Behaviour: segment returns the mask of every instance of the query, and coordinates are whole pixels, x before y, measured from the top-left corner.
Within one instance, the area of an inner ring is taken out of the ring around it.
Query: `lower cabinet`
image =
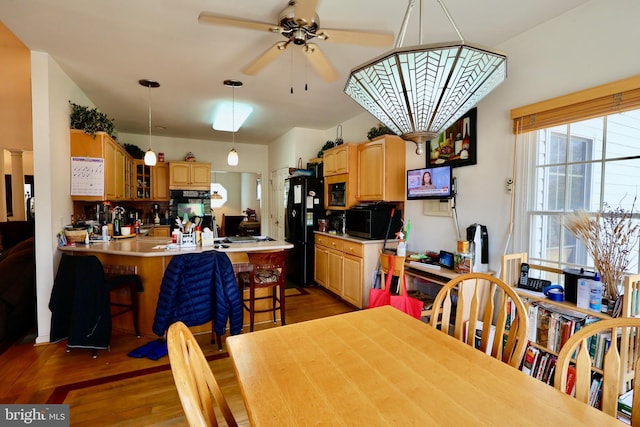
[[[346,238],[330,236],[320,233],[315,233],[315,254],[314,277],[315,282],[340,297],[347,302],[359,308],[365,308],[368,304],[368,295],[378,263],[379,253],[383,245],[382,241],[358,241],[352,238]]]

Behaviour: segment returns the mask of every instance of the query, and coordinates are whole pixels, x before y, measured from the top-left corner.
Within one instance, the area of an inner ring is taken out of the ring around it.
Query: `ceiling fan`
[[[318,0],[291,0],[286,8],[281,11],[276,24],[272,24],[231,17],[207,12],[201,12],[198,18],[200,23],[228,26],[277,33],[281,34],[286,40],[277,42],[241,71],[246,75],[255,75],[274,60],[292,44],[301,46],[308,60],[324,81],[329,82],[337,80],[338,74],[330,62],[317,45],[308,41],[315,38],[329,42],[353,44],[381,47],[388,47],[392,45],[394,40],[394,35],[390,33],[321,28],[318,16],[315,11]]]

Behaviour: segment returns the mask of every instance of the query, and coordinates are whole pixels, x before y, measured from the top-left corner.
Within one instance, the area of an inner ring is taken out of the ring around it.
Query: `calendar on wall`
[[[71,196],[102,196],[104,193],[104,159],[100,158],[86,157],[71,157]]]

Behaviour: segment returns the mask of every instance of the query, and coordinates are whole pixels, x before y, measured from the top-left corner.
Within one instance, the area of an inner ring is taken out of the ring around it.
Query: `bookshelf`
[[[517,288],[521,263],[528,262],[528,253],[515,253],[502,256],[501,277],[503,281],[513,286],[527,307],[530,321],[529,344],[523,360],[523,367],[530,375],[552,384],[553,372],[548,373],[550,360],[556,358],[565,341],[580,328],[599,320],[612,318],[608,314],[581,308],[572,303],[564,301],[560,302],[550,300],[543,293]],[[620,395],[633,388],[631,382],[634,375],[633,365],[640,355],[640,340],[634,330],[628,329],[620,333],[617,338],[621,351],[621,382]],[[640,317],[640,274],[626,276],[624,284],[621,317]],[[563,270],[529,263],[531,273],[554,278],[553,283],[563,283]],[[558,320],[573,321],[565,335],[558,338],[558,330],[551,324],[547,324],[547,319],[551,322],[553,318],[557,324]],[[603,354],[608,347],[606,338],[602,337],[592,344],[594,355]],[[592,380],[597,390],[599,376],[603,374],[601,368],[595,365],[592,369]],[[542,358],[546,358],[546,365]],[[549,341],[550,335],[553,342]],[[543,367],[540,373],[541,363]]]

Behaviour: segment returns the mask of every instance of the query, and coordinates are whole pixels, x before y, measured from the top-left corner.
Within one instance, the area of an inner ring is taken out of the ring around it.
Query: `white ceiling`
[[[278,34],[200,24],[197,17],[203,11],[275,24],[279,13],[288,4],[285,0],[0,0],[0,20],[32,50],[48,52],[100,110],[114,118],[117,131],[127,133],[148,133],[148,89],[137,84],[140,78],[156,80],[162,85],[151,92],[153,123],[166,129],[153,129],[153,135],[231,141],[231,134],[211,129],[212,113],[217,103],[232,98],[232,90],[222,84],[225,79],[240,79],[245,85],[234,92],[236,101],[254,104],[254,112],[236,135],[236,142],[268,143],[295,127],[325,130],[361,113],[363,109],[342,92],[351,69],[390,49],[330,43],[320,40],[316,41],[341,76],[335,83],[324,83],[306,62],[298,46],[291,46],[276,60],[255,76],[244,76],[240,70],[273,44],[284,39]],[[467,42],[493,47],[589,0],[447,0],[445,4]],[[319,0],[317,10],[321,28],[330,28],[392,32],[397,37],[409,0]],[[457,40],[456,33],[435,0],[422,0],[422,44]],[[403,46],[419,44],[419,0],[411,15]]]

